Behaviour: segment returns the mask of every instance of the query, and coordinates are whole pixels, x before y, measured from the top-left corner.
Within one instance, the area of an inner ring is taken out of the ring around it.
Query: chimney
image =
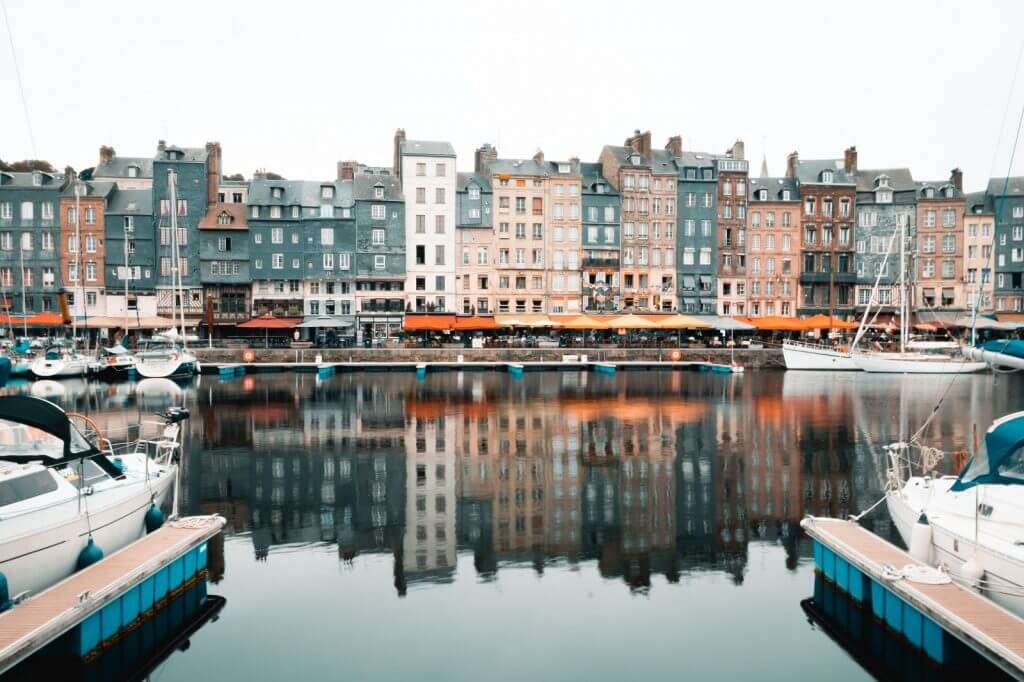
[[[166,147],[166,145],[165,140],[159,140],[157,150],[158,148],[158,153],[161,153],[165,151]]]
[[[350,160],[351,161],[341,161],[337,163],[337,176],[339,180],[354,180],[355,171],[359,162]]]
[[[222,154],[219,142],[206,142],[207,158],[207,203],[209,207],[217,202],[218,187],[220,182],[222,170]]]
[[[396,176],[401,178],[401,146],[406,140],[405,130],[400,128],[396,130],[394,137],[394,152],[393,169]]]
[[[580,158],[574,156],[569,159],[571,173],[575,175],[581,175],[580,162]]]
[[[954,168],[951,172],[950,176],[950,180],[953,185],[958,192],[963,192],[963,174],[961,168]]]
[[[676,135],[669,138],[664,148],[671,153],[675,157],[681,157],[682,153],[682,141],[681,136]]]
[[[797,151],[794,151],[788,155],[787,160],[786,177],[791,179],[796,178],[796,172],[799,161],[799,156]]]
[[[738,160],[745,160],[745,145],[743,141],[739,139],[737,139],[728,151],[728,155],[732,158]]]
[[[252,179],[255,181],[259,181],[266,180],[266,172],[264,168],[257,168],[253,173]]]
[[[488,143],[485,143],[474,152],[474,172],[485,175],[489,174],[490,163],[497,159],[497,149]]]
[[[533,157],[534,162],[543,163],[544,161],[544,154],[542,150],[538,149]]]
[[[855,146],[852,146],[844,151],[844,170],[848,173],[855,173],[857,170],[857,151]]]
[[[99,152],[99,165],[104,165],[109,164],[116,154],[114,148],[105,145],[100,147]]]
[[[625,146],[631,147],[634,151],[644,155],[649,155],[651,151],[651,132],[647,131],[643,133],[638,129],[635,129],[633,135],[625,141]]]

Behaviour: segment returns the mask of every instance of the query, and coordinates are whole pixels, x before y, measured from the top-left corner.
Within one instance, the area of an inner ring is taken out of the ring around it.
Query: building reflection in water
[[[434,374],[422,383],[407,375],[383,373],[338,375],[324,382],[308,375],[267,375],[223,383],[205,377],[176,397],[191,407],[183,490],[185,510],[225,515],[229,534],[249,533],[258,559],[305,545],[334,546],[342,563],[371,552],[392,556],[397,594],[418,583],[452,581],[461,556],[470,554],[479,580],[494,580],[504,566],[528,566],[541,575],[548,564],[593,564],[604,578],[624,581],[633,591],[649,591],[654,574],[673,582],[693,571],[718,571],[742,583],[752,541],[782,544],[787,566],[795,569],[801,551],[798,522],[804,513],[841,516],[865,508],[880,497],[885,475],[881,447],[905,432],[891,398],[896,394],[915,427],[931,408],[933,395],[916,386],[813,373],[763,373],[746,378],[694,373],[624,373],[610,378],[574,372],[528,374],[521,382],[492,372]],[[70,401],[111,425],[128,422],[159,399],[126,385],[83,391]],[[990,383],[965,383],[955,398],[970,415],[991,402]],[[937,429],[940,442],[962,445],[971,427],[946,419]],[[873,522],[884,533],[888,521],[879,513]]]

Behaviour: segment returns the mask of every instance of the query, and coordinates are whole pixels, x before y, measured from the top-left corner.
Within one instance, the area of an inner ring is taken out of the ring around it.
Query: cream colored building
[[[965,307],[972,311],[977,305],[979,312],[990,312],[994,311],[993,294],[993,280],[994,258],[992,253],[994,246],[994,226],[995,218],[990,196],[989,198],[984,191],[965,195],[966,202],[963,220],[964,246],[963,286]]]

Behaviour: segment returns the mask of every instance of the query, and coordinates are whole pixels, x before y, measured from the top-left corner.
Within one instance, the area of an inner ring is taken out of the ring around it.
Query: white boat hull
[[[198,358],[187,352],[177,352],[165,357],[153,357],[147,358],[142,356],[136,357],[135,370],[142,378],[154,378],[187,377],[195,375],[199,370]]]
[[[34,360],[30,368],[33,375],[40,378],[54,378],[80,376],[86,375],[89,367],[89,361],[83,358],[63,358],[52,360],[41,357]]]
[[[917,354],[880,353],[876,354],[857,354],[853,356],[853,363],[861,370],[873,373],[934,374],[958,374],[979,372],[987,368],[987,364],[983,362],[974,362],[957,358],[929,358]]]
[[[145,535],[145,514],[154,500],[159,507],[165,502],[173,486],[174,470],[172,466],[170,473],[153,480],[149,487],[142,480],[133,486],[134,490],[114,504],[100,509],[91,508],[89,518],[83,513],[35,532],[15,536],[0,542],[0,571],[7,577],[10,595],[14,596],[25,592],[36,593],[75,573],[78,556],[88,542],[90,526],[94,540],[107,556]]]
[[[831,370],[854,371],[859,369],[853,362],[851,354],[823,346],[819,347],[807,344],[798,345],[783,343],[783,355],[786,368],[800,370]]]

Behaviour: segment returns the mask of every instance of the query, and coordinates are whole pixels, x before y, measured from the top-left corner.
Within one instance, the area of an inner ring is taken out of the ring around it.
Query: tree
[[[49,173],[54,173],[55,171],[53,167],[47,160],[27,159],[6,164],[0,160],[0,170],[15,172],[29,172],[38,170]]]
[[[285,178],[279,174],[272,172],[265,172],[265,178],[269,180],[284,180]]]
[[[224,176],[223,179],[227,181],[244,181],[245,179],[243,175],[239,173],[227,176]]]

